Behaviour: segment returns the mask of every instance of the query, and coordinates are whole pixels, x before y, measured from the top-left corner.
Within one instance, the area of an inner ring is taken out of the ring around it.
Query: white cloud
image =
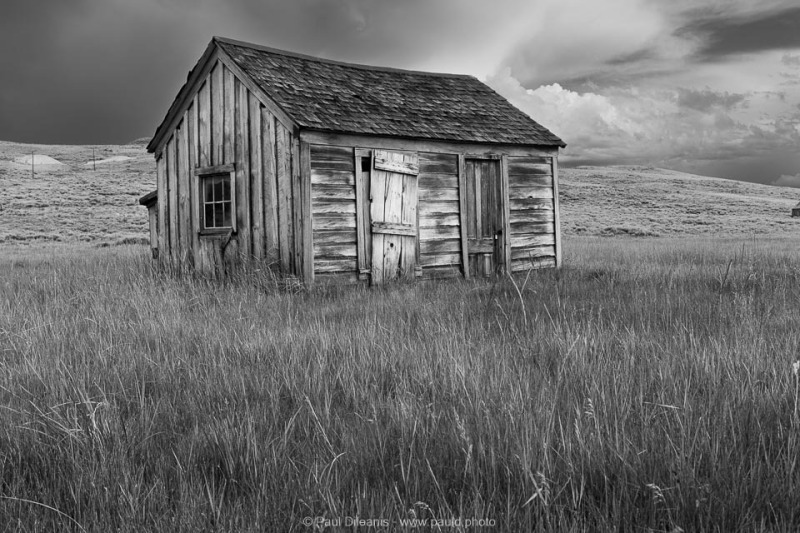
[[[538,22],[514,44],[502,65],[511,67],[517,78],[532,83],[572,78],[594,73],[606,63],[655,46],[661,39],[675,44],[675,40],[669,38],[668,23],[664,13],[643,0],[610,0],[602,2],[588,2],[581,0],[547,0],[537,3],[540,7],[535,15]]]
[[[693,92],[682,89],[639,87],[605,88],[602,94],[569,90],[556,83],[528,90],[512,76],[508,68],[486,79],[492,87],[516,106],[562,138],[569,145],[564,154],[565,162],[610,163],[614,164],[641,163],[669,165],[689,161],[707,161],[729,159],[745,154],[766,153],[777,148],[796,146],[800,141],[800,115],[778,115],[748,124],[737,119],[736,114],[740,107],[746,109],[748,100],[762,95],[733,95],[723,92],[717,93],[707,89]]]

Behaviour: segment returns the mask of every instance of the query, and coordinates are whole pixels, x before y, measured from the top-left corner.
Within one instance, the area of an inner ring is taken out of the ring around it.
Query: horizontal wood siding
[[[346,274],[348,280],[357,275],[357,242],[355,174],[355,158],[353,148],[319,145],[310,145],[310,173],[314,272],[318,274]]]
[[[419,248],[423,279],[460,276],[462,262],[461,247],[460,212],[458,174],[458,156],[454,154],[424,152],[419,154],[420,173],[418,178]]]
[[[508,157],[509,207],[509,216],[511,240],[511,271],[517,272],[535,268],[555,266],[556,261],[554,199],[554,183],[551,157]]]

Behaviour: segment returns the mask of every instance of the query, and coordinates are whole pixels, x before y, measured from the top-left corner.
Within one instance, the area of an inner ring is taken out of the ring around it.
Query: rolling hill
[[[138,198],[155,188],[155,163],[144,147],[148,140],[138,140],[126,145],[79,146],[65,145],[37,145],[0,142],[0,245],[51,243],[106,245],[143,242],[147,240],[147,211],[138,204]],[[800,197],[800,190],[706,177],[643,166],[561,168],[559,172],[563,235],[631,236],[728,235],[790,235],[800,233],[800,218],[790,218],[790,211]]]
[[[561,170],[559,188],[562,211],[562,228],[565,235],[616,235],[649,236],[711,235],[798,235],[800,231],[800,218],[791,218],[791,209],[800,200],[800,189],[781,187],[703,176],[644,166],[612,166],[608,167],[580,167]]]

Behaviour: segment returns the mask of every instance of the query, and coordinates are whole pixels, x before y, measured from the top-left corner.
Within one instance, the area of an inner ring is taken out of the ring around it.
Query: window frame
[[[197,210],[197,230],[200,235],[217,235],[237,232],[237,213],[235,167],[233,164],[198,168],[193,171],[196,178],[195,183],[197,194],[196,206]],[[205,224],[205,208],[206,202],[203,184],[206,179],[218,178],[219,177],[228,178],[230,182],[231,222],[231,226],[206,228]]]

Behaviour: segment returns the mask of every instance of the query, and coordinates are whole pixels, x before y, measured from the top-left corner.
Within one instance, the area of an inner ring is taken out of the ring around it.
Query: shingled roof
[[[440,74],[356,65],[320,59],[216,37],[215,41],[258,85],[302,127],[323,131],[383,135],[442,140],[565,146],[564,142],[473,76]]]
[[[214,36],[213,41],[269,97],[302,128],[328,132],[390,136],[421,139],[507,144],[566,146],[563,141],[474,77],[465,75],[432,73],[352,64],[312,57]]]

